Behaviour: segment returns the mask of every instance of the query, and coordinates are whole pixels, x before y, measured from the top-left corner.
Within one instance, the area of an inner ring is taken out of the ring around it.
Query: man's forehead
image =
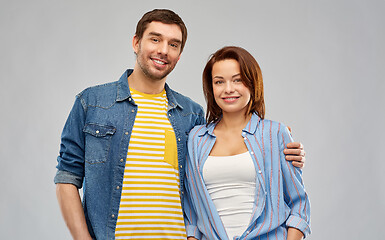
[[[144,32],[145,35],[151,35],[164,36],[168,36],[174,38],[175,38],[181,41],[182,39],[182,32],[178,24],[168,24],[156,21],[153,21],[148,24],[146,29]]]

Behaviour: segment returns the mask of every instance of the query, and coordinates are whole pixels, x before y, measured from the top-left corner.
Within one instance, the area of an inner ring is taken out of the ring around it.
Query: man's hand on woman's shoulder
[[[284,150],[285,157],[287,161],[292,161],[293,166],[303,169],[306,159],[305,157],[306,153],[303,146],[300,142],[292,142],[287,144],[287,148],[285,149]]]

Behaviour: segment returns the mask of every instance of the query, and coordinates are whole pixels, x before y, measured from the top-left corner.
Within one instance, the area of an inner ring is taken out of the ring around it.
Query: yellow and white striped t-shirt
[[[115,239],[186,239],[186,235],[179,193],[179,178],[177,148],[175,136],[173,129],[167,117],[167,107],[168,103],[165,90],[159,94],[146,94],[130,89],[133,99],[138,106],[138,110],[132,131],[128,150],[123,182],[123,186],[115,234]]]

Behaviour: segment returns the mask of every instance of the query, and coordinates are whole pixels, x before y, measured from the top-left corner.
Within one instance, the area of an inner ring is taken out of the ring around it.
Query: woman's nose
[[[234,87],[231,81],[226,81],[225,90],[226,93],[230,93],[234,92]]]

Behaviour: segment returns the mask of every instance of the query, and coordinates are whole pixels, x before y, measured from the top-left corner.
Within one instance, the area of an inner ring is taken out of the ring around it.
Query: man
[[[142,239],[186,239],[181,202],[183,198],[183,184],[187,135],[193,126],[204,123],[204,113],[202,107],[188,98],[170,89],[166,83],[166,77],[173,69],[181,56],[187,37],[187,30],[181,18],[172,11],[156,9],[145,14],[138,23],[132,45],[137,58],[133,70],[127,70],[118,81],[89,88],[78,94],[71,112],[63,129],[60,152],[55,179],[58,200],[66,223],[74,239],[131,239],[135,237]],[[301,144],[295,142],[287,152],[289,160],[296,160],[298,165],[302,167],[304,154]],[[82,205],[78,190],[82,186],[84,193]]]

